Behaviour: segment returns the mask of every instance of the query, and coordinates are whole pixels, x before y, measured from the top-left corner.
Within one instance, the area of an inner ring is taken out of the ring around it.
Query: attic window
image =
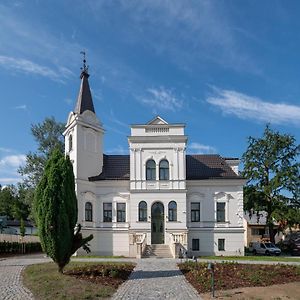
[[[149,128],[146,128],[145,131],[147,133],[165,133],[169,132],[169,128],[165,127],[153,127]]]

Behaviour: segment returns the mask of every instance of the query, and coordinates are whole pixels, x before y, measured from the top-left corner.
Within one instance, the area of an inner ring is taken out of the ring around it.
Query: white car
[[[249,244],[249,249],[254,255],[259,254],[270,255],[274,255],[278,256],[281,254],[281,250],[272,243],[270,242],[253,242]]]

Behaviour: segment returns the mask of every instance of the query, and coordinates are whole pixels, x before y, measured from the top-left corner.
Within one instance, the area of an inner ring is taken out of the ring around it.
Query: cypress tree
[[[37,187],[35,195],[35,212],[41,244],[43,249],[53,260],[58,266],[59,272],[63,272],[65,265],[69,263],[71,255],[79,248],[83,246],[84,249],[88,250],[87,243],[93,238],[93,234],[84,239],[80,232],[80,225],[76,226],[77,216],[78,213],[77,200],[75,192],[75,184],[72,165],[68,156],[65,158],[63,154],[59,149],[55,149],[49,159],[47,163],[41,180]],[[79,229],[74,233],[75,226]]]

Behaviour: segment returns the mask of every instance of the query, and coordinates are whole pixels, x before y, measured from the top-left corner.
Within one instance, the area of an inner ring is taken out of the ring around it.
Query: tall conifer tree
[[[78,214],[77,201],[75,191],[75,185],[72,165],[68,156],[65,158],[60,149],[54,150],[47,163],[41,180],[37,187],[35,198],[35,212],[42,248],[53,260],[58,266],[61,273],[66,264],[68,264],[71,256],[78,248],[83,247],[87,249],[86,244],[93,238],[92,234],[83,240],[80,230],[80,226],[77,226],[77,231],[74,232]]]

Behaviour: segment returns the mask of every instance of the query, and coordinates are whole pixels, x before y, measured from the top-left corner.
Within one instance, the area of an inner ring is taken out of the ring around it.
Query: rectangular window
[[[103,203],[103,222],[112,222],[112,203]]]
[[[261,235],[259,236],[265,235],[265,229],[256,228],[252,228],[251,230],[251,234],[254,235]]]
[[[225,222],[225,204],[227,204],[223,202],[219,202],[218,204],[217,202],[217,222]]]
[[[199,251],[199,239],[192,239],[192,251]]]
[[[200,220],[200,203],[198,203],[192,202],[191,205],[191,221],[194,222],[199,222]]]
[[[126,204],[124,203],[117,203],[117,222],[126,222]]]
[[[225,251],[225,239],[218,239],[218,251]]]

